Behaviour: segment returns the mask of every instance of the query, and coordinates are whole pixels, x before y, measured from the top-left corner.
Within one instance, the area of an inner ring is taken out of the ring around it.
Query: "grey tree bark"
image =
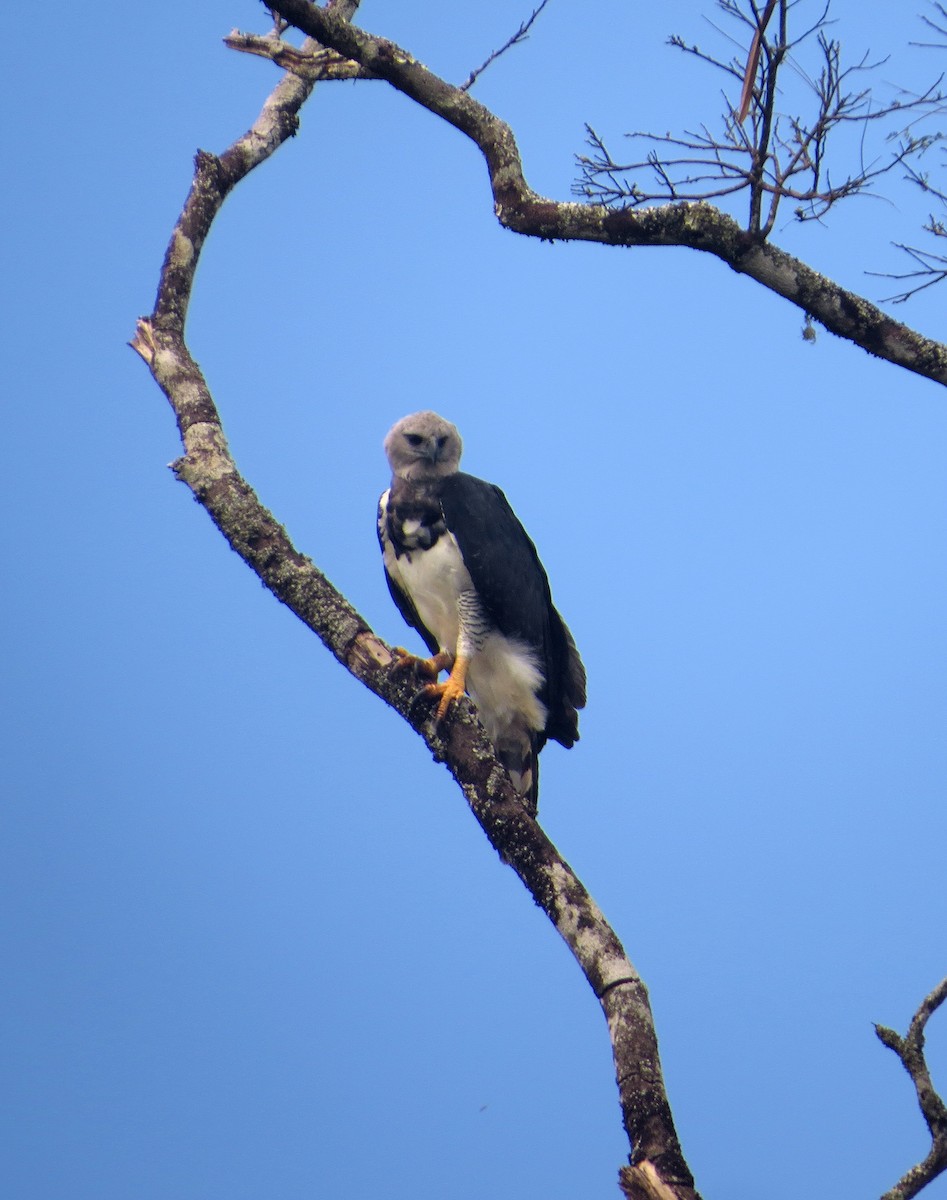
[[[649,1200],[696,1200],[698,1194],[677,1137],[661,1069],[657,1039],[646,988],[617,937],[575,873],[523,807],[468,702],[455,706],[447,720],[435,728],[428,712],[414,703],[416,687],[404,672],[392,670],[395,654],[310,560],[297,550],[273,515],[265,509],[233,461],[210,389],[187,347],[185,325],[198,260],[208,232],[227,194],[297,131],[299,110],[318,81],[359,77],[384,80],[474,140],[488,164],[498,220],[508,228],[530,236],[599,241],[616,245],[680,245],[706,251],[790,300],[834,332],[904,368],[947,384],[947,347],[924,338],[775,247],[747,237],[736,222],[706,203],[675,203],[643,211],[615,211],[599,205],[555,201],[538,196],[527,186],[512,130],[464,91],[438,78],[400,48],[351,25],[358,0],[331,0],[323,9],[301,0],[281,0],[270,8],[308,35],[301,49],[287,45],[276,33],[265,37],[234,33],[226,40],[234,49],[266,56],[287,70],[250,130],[219,155],[199,151],[190,190],[165,254],[153,313],[139,320],[132,346],[143,359],[174,411],[184,449],[173,472],[192,492],[229,543],[269,589],[315,633],[340,664],[401,715],[453,774],[479,824],[504,861],[515,871],[566,942],[602,1008],[610,1035],[623,1124],[629,1139],[629,1163],[619,1171],[624,1195]],[[913,1171],[910,1186],[888,1193],[892,1199],[911,1196],[947,1165],[947,1121],[923,1061],[923,1027],[947,994],[947,980],[927,998],[906,1040],[886,1029],[878,1034],[897,1053],[915,1081],[932,1137],[932,1154]]]

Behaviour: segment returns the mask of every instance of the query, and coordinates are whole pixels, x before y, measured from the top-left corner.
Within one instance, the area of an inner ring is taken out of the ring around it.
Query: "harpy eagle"
[[[534,814],[538,795],[538,753],[550,738],[570,748],[579,737],[577,712],[586,702],[586,674],[571,634],[553,604],[547,577],[534,546],[499,488],[458,470],[463,444],[455,426],[432,411],[423,411],[401,418],[387,434],[384,444],[393,480],[378,502],[378,532],[389,590],[405,621],[419,632],[433,657],[424,661],[399,652],[436,681],[442,669],[450,672],[446,682],[430,684],[425,692],[439,698],[436,719],[441,721],[453,700],[468,692],[499,759]]]

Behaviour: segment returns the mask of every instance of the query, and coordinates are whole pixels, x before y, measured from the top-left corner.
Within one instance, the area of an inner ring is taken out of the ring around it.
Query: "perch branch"
[[[185,344],[185,322],[199,254],[227,193],[296,131],[299,108],[314,88],[313,78],[287,73],[269,97],[253,127],[220,156],[198,151],[191,188],[170,240],[160,275],[154,313],[139,320],[132,347],[145,362],[175,413],[184,451],[172,470],[189,487],[228,542],[273,593],[305,623],[349,672],[401,714],[423,739],[436,760],[446,762],[490,842],[516,872],[567,943],[599,1001],[608,1023],[624,1124],[632,1151],[629,1166],[622,1168],[622,1186],[628,1196],[697,1200],[692,1177],[681,1152],[665,1090],[647,991],[616,936],[578,878],[522,804],[469,703],[460,702],[440,728],[414,703],[416,687],[404,672],[393,671],[394,653],[309,559],[301,554],[240,474],[228,448],[221,420],[207,383]],[[345,23],[356,5],[339,3],[332,18]],[[316,44],[307,41],[302,53],[319,52]]]

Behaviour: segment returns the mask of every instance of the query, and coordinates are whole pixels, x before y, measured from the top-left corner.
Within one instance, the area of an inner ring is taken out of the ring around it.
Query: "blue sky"
[[[874,1038],[872,1020],[904,1029],[918,1001],[947,971],[943,847],[947,841],[946,398],[940,390],[825,334],[806,344],[799,312],[712,260],[682,252],[527,243],[496,225],[481,158],[464,139],[380,84],[322,86],[304,110],[301,133],[229,198],[204,252],[189,320],[189,342],[214,391],[238,465],[293,537],[389,641],[410,638],[386,593],[374,534],[374,501],[387,480],[381,438],[404,412],[433,406],[461,427],[467,470],[501,484],[538,546],[590,672],[580,745],[544,753],[540,820],[611,919],[650,989],[678,1131],[704,1194],[738,1200],[794,1199],[801,1170],[827,1194],[876,1197],[926,1151],[926,1134],[902,1068]],[[610,1195],[625,1151],[602,1015],[563,945],[481,836],[452,780],[401,722],[348,676],[231,552],[166,466],[180,451],[168,405],[126,343],[152,303],[158,268],[199,147],[220,151],[248,127],[279,74],[268,63],[231,54],[220,41],[232,27],[263,29],[262,6],[243,0],[128,7],[108,1],[94,11],[38,9],[13,42],[3,82],[7,113],[5,387],[4,790],[0,913],[4,1195],[24,1200],[295,1200],[315,1196],[481,1199]],[[670,32],[722,47],[696,3],[598,6],[593,22],[553,0],[529,40],[485,74],[475,94],[514,125],[534,188],[567,199],[586,120],[618,146],[627,129],[692,127],[718,111],[718,80],[664,45]],[[927,212],[918,196],[894,186],[890,200],[854,200],[819,227],[781,226],[774,240],[874,300],[891,289],[865,271],[898,269],[891,241],[913,239]],[[359,20],[458,82],[525,16],[498,2],[450,6],[416,1],[363,7]],[[833,9],[850,56],[892,54],[877,80],[929,80],[942,60],[905,44],[924,28],[889,5],[851,1]],[[942,339],[943,289],[895,313]],[[929,1025],[929,1063],[947,1088],[947,1017]]]

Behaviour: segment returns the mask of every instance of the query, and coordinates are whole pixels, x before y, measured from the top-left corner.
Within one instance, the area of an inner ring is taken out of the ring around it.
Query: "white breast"
[[[453,535],[448,533],[440,537],[430,549],[402,555],[397,564],[404,587],[410,596],[424,625],[433,633],[441,647],[454,655],[456,651],[459,628],[458,599],[461,592],[472,588],[472,583]]]
[[[428,550],[416,550],[397,556],[387,537],[383,536],[385,567],[391,577],[411,599],[423,624],[436,638],[440,648],[455,655],[459,630],[458,599],[461,592],[473,586],[457,544],[452,534],[446,533]],[[387,492],[382,498],[382,530],[387,503]]]
[[[543,675],[531,648],[494,630],[487,634],[482,646],[471,662],[468,674],[468,690],[491,737],[497,742],[512,727],[542,730],[545,726],[546,710],[536,695],[543,683]],[[387,491],[381,499],[381,526],[385,566],[390,576],[411,599],[424,626],[434,635],[441,649],[455,656],[459,631],[458,599],[462,591],[474,589],[455,537],[447,532],[428,550],[416,550],[397,556],[386,535],[385,517],[388,495]]]

